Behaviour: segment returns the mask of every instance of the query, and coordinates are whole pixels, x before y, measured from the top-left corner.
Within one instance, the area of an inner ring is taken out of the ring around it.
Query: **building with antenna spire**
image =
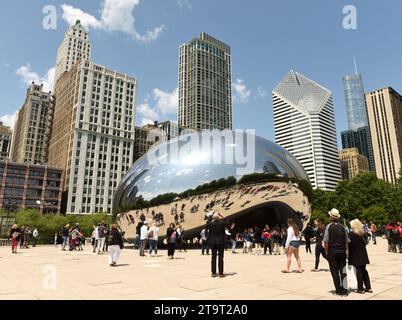
[[[348,130],[341,133],[342,146],[344,149],[353,148],[357,148],[360,154],[368,158],[370,172],[371,171],[375,171],[374,157],[373,155],[372,146],[368,121],[363,80],[362,75],[358,73],[357,65],[355,56],[353,56],[355,74],[345,76],[343,79],[344,92],[348,123]]]

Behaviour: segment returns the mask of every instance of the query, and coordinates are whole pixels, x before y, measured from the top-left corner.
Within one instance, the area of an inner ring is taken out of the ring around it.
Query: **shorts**
[[[290,247],[292,247],[296,249],[300,247],[300,241],[291,241],[290,243]]]

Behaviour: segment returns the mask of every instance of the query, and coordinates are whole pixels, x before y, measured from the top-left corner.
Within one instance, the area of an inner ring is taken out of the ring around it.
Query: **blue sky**
[[[97,1],[15,0],[3,1],[0,13],[0,75],[1,119],[6,120],[23,104],[27,83],[31,79],[48,80],[48,70],[54,67],[57,49],[68,27],[68,23],[80,9],[85,21],[90,21],[90,38],[93,48],[92,60],[110,68],[138,77],[137,125],[150,118],[175,120],[178,49],[179,45],[192,39],[204,31],[229,44],[232,49],[233,82],[237,83],[233,111],[235,128],[255,128],[257,134],[274,141],[274,134],[271,91],[290,69],[294,69],[333,91],[338,133],[347,128],[342,82],[342,76],[353,73],[353,55],[357,56],[359,72],[363,74],[366,92],[390,85],[402,93],[401,73],[402,67],[400,36],[402,27],[402,2],[398,0],[371,1],[363,0],[332,1],[314,0],[251,0],[247,1],[233,0],[113,0]],[[43,15],[42,10],[45,5],[54,5],[58,9],[57,30],[45,30],[42,26]],[[342,11],[345,5],[354,5],[357,9],[357,30],[345,30],[342,25],[344,15]],[[117,2],[126,6],[119,13]]]

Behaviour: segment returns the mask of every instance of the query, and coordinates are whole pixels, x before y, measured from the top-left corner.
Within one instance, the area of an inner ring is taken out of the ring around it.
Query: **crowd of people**
[[[229,250],[235,255],[240,246],[242,254],[269,255],[287,255],[285,268],[280,271],[284,273],[290,273],[293,258],[296,263],[296,273],[303,273],[302,263],[299,252],[303,236],[305,241],[305,249],[308,254],[312,254],[311,243],[315,243],[315,263],[312,272],[320,272],[319,266],[321,257],[328,261],[329,268],[337,295],[344,295],[348,294],[346,265],[354,267],[357,283],[357,293],[363,294],[372,291],[369,275],[366,266],[370,263],[366,247],[371,242],[376,246],[378,229],[374,223],[361,222],[357,219],[350,222],[350,228],[340,223],[341,216],[338,210],[333,209],[328,213],[331,221],[327,226],[320,219],[316,219],[302,231],[296,221],[289,218],[286,225],[271,227],[267,225],[260,227],[256,225],[238,230],[236,223],[228,221],[219,211],[211,210],[205,216],[206,224],[197,238],[189,239],[185,237],[186,232],[180,223],[176,221],[169,224],[164,242],[167,247],[167,257],[174,260],[175,250],[186,250],[186,243],[190,241],[201,246],[201,255],[211,253],[211,277],[224,277],[224,251]],[[124,236],[116,224],[108,225],[103,221],[95,226],[91,236],[93,253],[100,254],[109,253],[108,261],[110,266],[116,266],[123,248]],[[161,234],[160,229],[161,217],[153,219],[151,226],[142,214],[136,228],[136,237],[133,248],[138,249],[140,257],[148,256],[153,257],[158,256],[158,243]],[[85,244],[85,236],[78,223],[73,226],[67,224],[55,235],[54,245],[60,245],[62,251],[82,251]],[[10,232],[10,236],[13,254],[17,252],[17,248],[29,248],[30,242],[35,247],[39,233],[35,227],[32,232],[29,227],[19,227],[15,223]],[[388,252],[402,252],[402,224],[398,222],[391,222],[384,228],[384,236],[388,241]],[[209,209],[214,206],[213,202],[208,204]],[[177,215],[177,211],[172,209],[172,215]],[[246,189],[244,193],[251,192]]]
[[[23,226],[21,228],[16,224],[14,224],[11,229],[10,231],[9,238],[11,241],[12,249],[12,253],[17,253],[18,246],[21,249],[29,249],[31,244],[34,248],[36,246],[39,233],[36,227],[32,231],[29,227]]]

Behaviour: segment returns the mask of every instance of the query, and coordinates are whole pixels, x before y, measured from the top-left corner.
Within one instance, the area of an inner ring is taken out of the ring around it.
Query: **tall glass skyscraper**
[[[345,76],[343,80],[346,107],[348,122],[348,130],[341,133],[342,145],[343,149],[353,148],[357,148],[360,154],[368,158],[370,172],[371,171],[375,171],[375,165],[368,121],[367,111],[365,97],[363,79],[356,69],[356,74]]]
[[[364,127],[368,126],[367,113],[365,102],[365,97],[363,81],[362,76],[359,74],[352,75],[346,76],[343,79],[344,90],[348,121],[349,130],[355,130]]]

